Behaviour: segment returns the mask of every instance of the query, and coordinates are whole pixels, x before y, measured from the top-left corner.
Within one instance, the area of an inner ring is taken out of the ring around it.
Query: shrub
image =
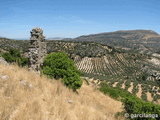
[[[108,83],[102,82],[100,85],[100,91],[101,91],[106,94],[108,94],[113,98],[117,99],[118,100],[120,99],[122,102],[124,106],[126,113],[132,114],[152,114],[156,115],[155,118],[155,119],[151,117],[152,118],[147,117],[149,118],[142,118],[136,117],[138,118],[133,118],[131,119],[138,120],[150,120],[154,119],[155,120],[159,120],[160,118],[160,106],[151,102],[146,102],[131,94],[127,92],[125,92],[119,89],[114,88],[110,88],[107,84]],[[117,112],[116,117],[121,116],[125,116],[123,115],[125,112],[124,111],[120,113],[118,113]]]
[[[125,107],[126,112],[130,114],[143,114],[141,113],[150,114],[157,114],[157,117],[154,119],[157,119],[158,120],[160,116],[160,106],[150,102],[145,102],[142,100],[134,96],[128,96],[130,97],[125,97],[127,98],[123,99],[123,104]],[[144,119],[146,118],[133,118],[136,120]],[[152,120],[153,118],[147,118],[147,120]]]
[[[117,100],[119,100],[124,97],[129,96],[130,93],[125,92],[122,90],[117,88],[113,88],[109,87],[107,83],[105,82],[101,82],[99,90],[105,94],[107,94],[111,97]]]
[[[67,86],[72,89],[75,90],[80,88],[82,84],[82,82],[80,78],[81,72],[77,69],[72,60],[68,58],[67,54],[63,52],[58,52],[60,53],[54,53],[50,54],[45,57],[44,62],[42,69],[42,73],[48,76],[48,77],[57,79],[62,78],[62,82]]]
[[[16,62],[14,63],[18,63],[19,66],[23,66],[28,65],[28,58],[22,57],[19,51],[15,49],[10,49],[9,52],[3,53],[2,52],[2,56],[7,62],[11,63]]]
[[[141,100],[147,101],[147,96],[145,92],[142,92],[141,98],[143,99]]]

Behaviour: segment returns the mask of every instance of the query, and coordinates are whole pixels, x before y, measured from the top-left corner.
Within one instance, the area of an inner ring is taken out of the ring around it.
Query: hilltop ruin
[[[43,36],[43,30],[41,28],[37,27],[36,27],[32,29],[30,33],[31,33],[31,36],[29,46],[29,50],[28,54],[30,63],[29,64],[29,69],[32,70],[37,71],[39,72],[41,67],[43,63],[43,60],[46,55],[46,47],[45,36]]]

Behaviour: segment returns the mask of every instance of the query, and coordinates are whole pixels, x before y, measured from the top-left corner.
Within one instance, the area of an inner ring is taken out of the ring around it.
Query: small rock
[[[44,113],[49,114],[51,113],[47,111]]]
[[[10,77],[6,75],[2,75],[1,77],[0,75],[0,78],[4,81],[8,79]]]
[[[7,65],[5,66],[9,65],[3,57],[0,57],[0,64]]]
[[[32,88],[34,86],[31,84],[29,84],[29,87]]]
[[[68,103],[73,103],[73,101],[71,100],[67,100]]]
[[[25,86],[27,85],[26,81],[21,80],[20,83]]]

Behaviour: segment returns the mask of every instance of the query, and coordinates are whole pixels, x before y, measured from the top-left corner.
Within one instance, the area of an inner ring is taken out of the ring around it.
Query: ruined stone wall
[[[31,35],[29,46],[29,50],[28,54],[30,63],[29,65],[29,69],[36,71],[40,71],[40,67],[42,66],[44,57],[46,56],[46,46],[45,37],[43,35],[43,30],[40,28],[37,27],[33,28],[31,32],[30,31]]]

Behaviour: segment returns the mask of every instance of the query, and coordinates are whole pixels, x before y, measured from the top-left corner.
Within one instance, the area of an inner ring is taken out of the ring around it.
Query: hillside
[[[160,36],[159,34],[151,30],[126,30],[128,31],[123,30],[125,31],[120,31],[104,33],[94,34],[81,36],[74,39],[76,41],[89,41],[96,42],[108,45],[114,46],[118,48],[122,48],[128,50],[138,50],[143,53],[154,52],[159,52]]]
[[[11,48],[15,48],[23,52],[27,52],[28,50],[28,48],[29,40],[17,40],[5,38],[0,37],[0,52],[4,52],[9,50]]]
[[[149,54],[157,52],[158,54],[160,51],[159,47],[160,41],[160,35],[157,33],[151,30],[132,30],[122,31],[122,30],[120,31],[113,32],[94,34],[81,36],[74,39],[63,39],[63,41],[67,41],[84,42],[96,42],[104,45],[108,45],[114,47],[114,48],[118,48],[126,50],[136,51],[136,52]],[[21,50],[22,49],[24,50],[22,51],[27,51],[28,43],[30,41],[26,40],[14,40],[0,37],[0,48],[7,49],[9,48],[7,47],[16,47]],[[56,41],[54,40],[46,40],[49,41]]]
[[[38,120],[95,120],[105,120],[103,119],[115,120],[114,116],[117,112],[121,112],[123,109],[122,103],[111,98],[90,86],[94,86],[94,84],[87,85],[84,80],[82,88],[78,92],[79,94],[73,92],[67,88],[59,81],[49,79],[43,76],[40,77],[38,74],[29,71],[25,68],[20,68],[14,65],[10,65],[6,66],[0,64],[0,104],[1,102],[0,109],[0,119],[3,120],[31,120],[29,119]],[[120,120],[125,119],[123,118],[119,118]]]
[[[74,62],[78,69],[82,71],[84,77],[93,79],[93,81],[99,81],[98,83],[102,81],[106,81],[112,87],[117,87],[125,90],[130,92],[135,95],[136,95],[146,101],[150,101],[155,102],[160,104],[160,88],[159,90],[160,84],[160,59],[159,54],[153,55],[142,54],[138,52],[119,49],[106,45],[93,42],[73,41],[46,41],[47,43],[47,53],[57,52],[61,51],[65,51]],[[20,50],[27,55],[28,47],[28,42],[30,41],[18,41],[14,40],[14,43],[12,40],[6,39],[8,40],[2,41],[4,45],[0,48],[4,51],[8,51],[6,50],[12,47],[16,48]],[[153,32],[153,34],[157,35],[158,34]],[[3,46],[8,46],[5,50],[5,47]],[[16,44],[16,47],[13,45]],[[10,44],[13,43],[15,44]]]

